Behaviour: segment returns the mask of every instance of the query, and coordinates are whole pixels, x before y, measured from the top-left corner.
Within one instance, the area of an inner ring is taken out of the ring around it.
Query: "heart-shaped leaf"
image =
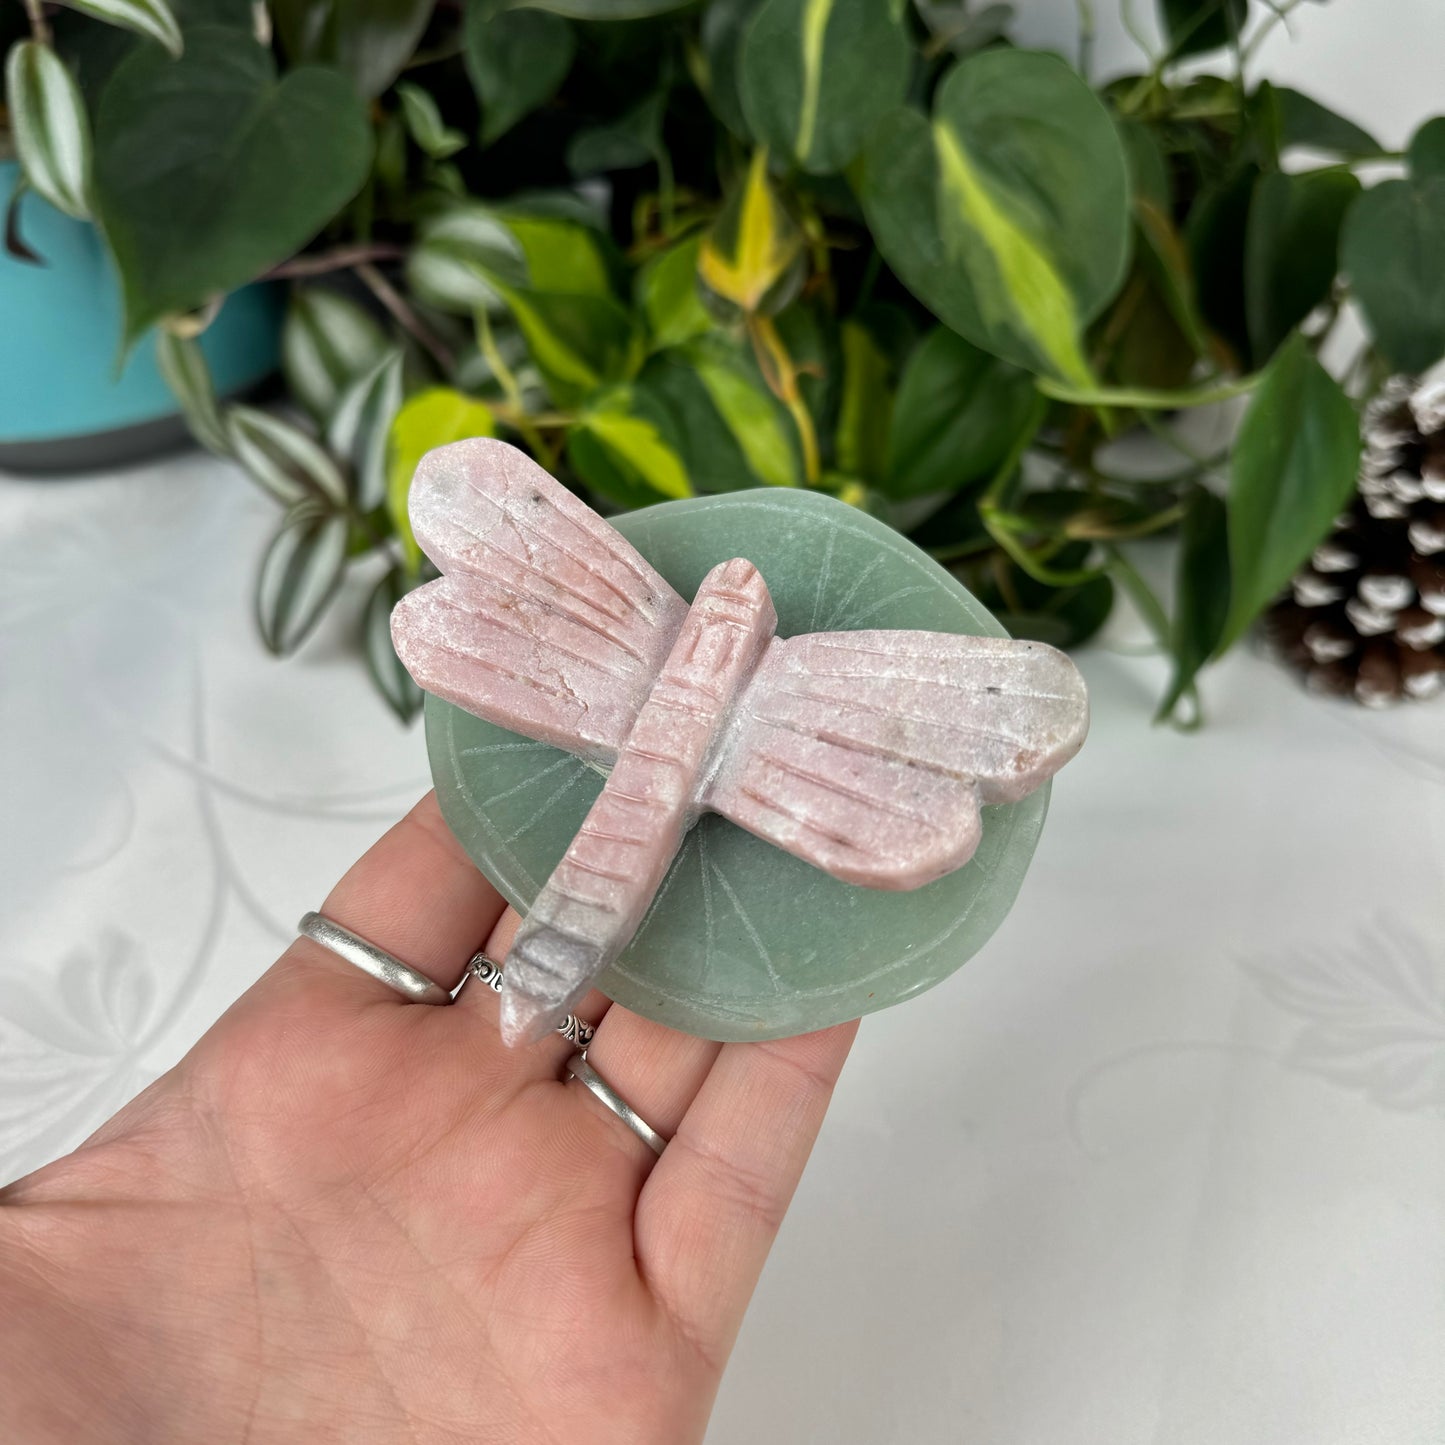
[[[1411,145],[1409,178],[1380,183],[1358,197],[1347,216],[1341,241],[1341,262],[1380,349],[1402,371],[1423,371],[1445,355],[1445,200],[1445,158],[1437,166],[1432,136],[1445,132],[1445,121],[1428,124]]]
[[[651,259],[639,272],[635,286],[636,299],[646,319],[652,344],[657,350],[680,345],[711,330],[712,321],[700,298],[698,286],[698,264],[702,235],[697,232]]]
[[[875,0],[768,0],[750,24],[742,50],[741,91],[744,110],[753,134],[779,153],[791,157],[802,169],[819,174],[839,171],[855,157],[872,127],[903,98],[912,52],[892,7]]]
[[[492,0],[468,0],[464,17],[465,60],[468,72],[482,108],[481,142],[489,145],[554,95],[571,66],[576,46],[574,29],[564,18],[538,10],[505,9]]]
[[[68,8],[158,41],[175,57],[183,52],[181,29],[166,0],[62,0]]]
[[[804,236],[768,178],[766,150],[756,150],[744,176],[730,190],[719,216],[705,236],[699,256],[698,274],[710,292],[723,302],[748,314],[761,310],[774,313],[788,303],[801,281],[804,262]]]
[[[380,94],[395,79],[414,52],[430,18],[435,0],[270,0],[269,9],[291,65],[314,64],[330,65],[349,77],[363,97],[370,98]]]
[[[296,252],[355,194],[367,175],[372,139],[362,104],[350,84],[333,70],[303,66],[279,81],[269,52],[225,27],[204,27],[189,33],[185,56],[173,61],[157,48],[142,46],[117,68],[102,96],[98,112],[95,182],[101,220],[123,282],[126,336],[131,340],[163,314],[197,308],[213,295],[235,289]]]
[[[89,122],[79,88],[62,61],[48,45],[24,39],[11,46],[6,63],[6,100],[17,159],[30,186],[59,210],[78,219],[86,219],[90,209],[89,193],[92,151]]]
[[[896,112],[883,123],[866,150],[860,192],[878,247],[905,284],[943,321],[975,344],[1017,364],[1084,385],[1092,381],[1081,343],[1082,329],[1113,296],[1124,274],[1129,251],[1129,179],[1123,148],[1113,122],[1088,85],[1057,56],[1014,50],[988,50],[960,62],[945,78],[936,95],[932,121],[909,109]]]
[[[620,506],[631,508],[694,495],[683,461],[667,435],[668,419],[657,410],[650,397],[629,387],[621,387],[607,394],[585,412],[568,434],[568,459],[585,485]]]
[[[1361,189],[1359,181],[1346,170],[1324,170],[1301,174],[1267,173],[1256,184],[1247,222],[1245,258],[1245,307],[1254,357],[1267,359],[1290,332],[1329,296],[1337,272],[1339,234],[1346,212]]]
[[[1174,661],[1173,677],[1156,715],[1158,722],[1169,718],[1193,683],[1197,673],[1215,652],[1229,613],[1231,590],[1226,504],[1206,489],[1197,487],[1189,501],[1181,527],[1181,540],[1175,587],[1175,607],[1169,639]]]
[[[1236,439],[1232,460],[1228,526],[1231,598],[1227,621],[1217,651],[1224,652],[1278,594],[1328,530],[1355,487],[1360,447],[1358,420],[1351,402],[1297,334],[1276,352],[1255,392]]]
[[[466,146],[466,137],[459,131],[446,125],[435,100],[428,91],[413,83],[402,83],[395,88],[402,105],[402,112],[408,132],[419,148],[433,159],[442,160],[454,154]]]
[[[984,352],[945,327],[938,327],[920,342],[905,367],[894,405],[886,469],[879,489],[896,500],[963,488],[990,476],[1005,458],[1030,417],[1036,394],[1028,374]]]

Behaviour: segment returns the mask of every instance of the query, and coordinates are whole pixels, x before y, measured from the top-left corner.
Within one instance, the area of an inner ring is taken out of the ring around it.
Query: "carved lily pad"
[[[885,1007],[940,982],[976,952],[1003,920],[1018,893],[1047,811],[1047,785],[1019,803],[984,809],[984,837],[970,864],[913,892],[887,892],[847,885],[710,813],[692,830],[634,941],[598,985],[629,1009],[689,1033],[724,1040],[766,1039],[805,1032]],[[733,556],[745,556],[761,569],[778,610],[780,635],[868,627],[922,628],[970,635],[1005,636],[993,617],[935,562],[876,520],[819,493],[767,491],[673,502],[611,520],[685,598],[691,598],[711,566]],[[561,857],[604,782],[595,767],[429,697],[426,706],[427,738],[439,800],[450,826],[483,873],[523,913]]]

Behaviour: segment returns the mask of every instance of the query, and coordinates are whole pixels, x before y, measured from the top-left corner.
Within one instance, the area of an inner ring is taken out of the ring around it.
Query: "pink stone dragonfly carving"
[[[392,632],[401,661],[424,689],[498,725],[566,750],[609,769],[606,783],[565,855],[535,899],[506,960],[501,1032],[510,1045],[545,1037],[632,938],[691,826],[709,809],[846,882],[871,888],[915,889],[967,863],[981,837],[980,806],[1017,801],[1053,775],[1082,745],[1089,721],[1085,687],[1070,659],[1042,643],[902,630],[861,630],[778,638],[771,596],[758,569],[743,558],[723,562],[708,573],[690,607],[620,534],[525,454],[497,440],[475,439],[436,449],[423,460],[411,485],[410,514],[416,538],[444,575],[404,597],[393,613]]]

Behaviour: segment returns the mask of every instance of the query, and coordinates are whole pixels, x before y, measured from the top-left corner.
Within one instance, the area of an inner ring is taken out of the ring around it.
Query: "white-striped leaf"
[[[491,209],[476,204],[455,207],[424,227],[408,258],[406,268],[409,288],[424,302],[446,311],[469,316],[481,311],[493,315],[505,309],[494,278],[519,286],[527,285],[527,269],[520,242]]]
[[[87,219],[90,212],[91,140],[88,118],[79,88],[63,62],[47,44],[24,39],[11,46],[6,66],[6,96],[17,159],[32,188],[62,212],[78,219]]]
[[[844,168],[860,150],[869,132],[904,96],[912,51],[892,7],[877,0],[768,0],[748,29],[741,55],[741,97],[752,134],[811,173],[834,173]]]
[[[220,414],[208,364],[197,340],[177,335],[167,328],[160,328],[156,338],[158,367],[181,407],[192,435],[207,449],[219,455],[230,455],[231,443]]]
[[[256,482],[288,507],[308,499],[320,500],[334,508],[344,508],[349,498],[346,480],[335,460],[306,432],[279,417],[242,405],[231,406],[225,416],[232,453]]]
[[[383,576],[369,597],[363,615],[363,651],[369,672],[377,689],[402,723],[410,723],[421,710],[424,695],[397,656],[391,637],[390,618],[395,605],[414,585],[403,568],[397,566]]]
[[[265,646],[279,657],[293,652],[312,631],[334,597],[344,574],[347,558],[349,524],[346,518],[327,514],[313,506],[304,506],[291,510],[263,557],[255,598],[257,623]]]
[[[381,504],[386,497],[388,437],[402,400],[402,352],[393,348],[346,388],[339,399],[326,431],[326,440],[329,451],[349,464],[355,480],[356,501],[364,513]]]
[[[292,291],[282,335],[282,368],[291,394],[320,422],[330,417],[346,385],[373,366],[390,345],[384,330],[370,314],[355,302],[326,286],[309,286]]]
[[[61,0],[66,6],[96,19],[115,25],[156,40],[174,56],[180,57],[184,48],[180,26],[165,0]]]

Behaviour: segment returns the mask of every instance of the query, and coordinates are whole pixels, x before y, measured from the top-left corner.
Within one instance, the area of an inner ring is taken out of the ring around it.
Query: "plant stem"
[[[451,375],[456,365],[456,358],[450,347],[427,326],[411,306],[369,261],[355,265],[356,273],[393,317],[436,361],[445,374]]]
[[[798,372],[771,318],[753,314],[748,318],[747,329],[764,378],[773,394],[784,404],[793,420],[799,436],[805,479],[809,485],[816,485],[821,475],[821,462],[815,426],[798,387]]]
[[[47,20],[43,12],[41,0],[24,0],[25,7],[33,37],[38,43],[48,46],[51,44],[52,34]]]
[[[407,254],[406,248],[400,245],[383,243],[354,243],[336,247],[328,251],[295,257],[274,267],[259,279],[265,280],[294,279],[316,276],[346,269],[354,269],[367,262],[399,260]]]
[[[508,400],[510,413],[509,422],[528,444],[536,458],[551,470],[555,467],[556,458],[553,449],[546,445],[534,421],[526,412],[519,383],[496,344],[490,321],[485,311],[477,311],[475,321],[479,347]]]
[[[1091,0],[1075,0],[1079,24],[1078,71],[1085,79],[1089,79],[1092,63],[1093,51],[1096,32],[1096,24]]]
[[[1176,410],[1201,406],[1230,399],[1250,392],[1260,381],[1261,373],[1253,373],[1233,381],[1208,384],[1197,388],[1182,390],[1159,390],[1143,388],[1095,388],[1077,387],[1045,377],[1035,377],[1035,386],[1043,396],[1075,405],[1150,410]]]

